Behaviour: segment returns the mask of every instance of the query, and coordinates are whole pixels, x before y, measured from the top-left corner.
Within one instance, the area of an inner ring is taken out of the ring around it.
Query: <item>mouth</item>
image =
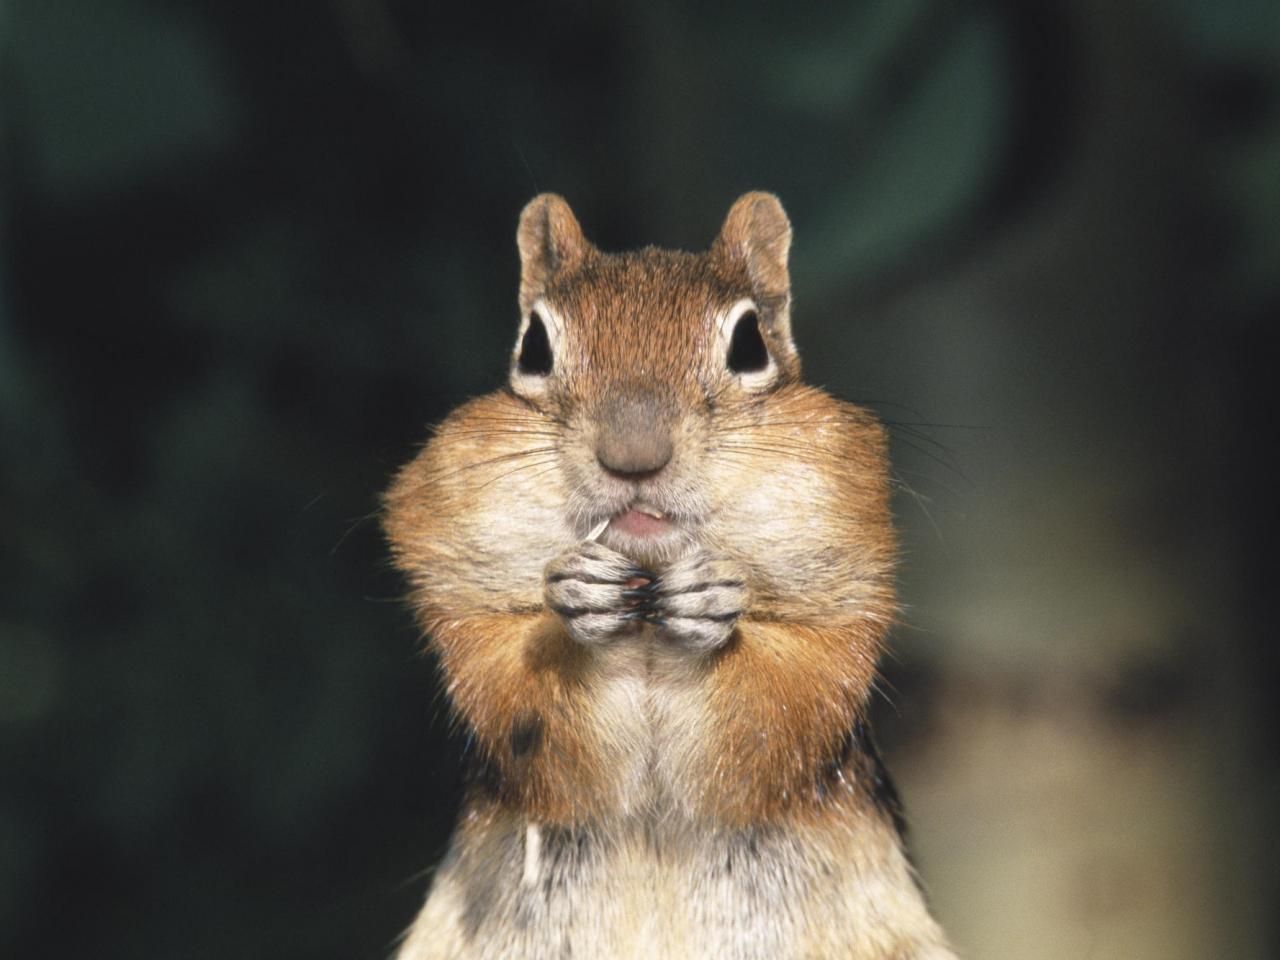
[[[692,542],[691,518],[671,515],[648,501],[635,501],[602,520],[588,535],[588,540],[597,540],[604,546],[628,557],[642,568],[659,572]]]
[[[605,530],[626,535],[641,540],[662,538],[676,531],[677,527],[664,511],[650,504],[643,502],[636,502],[613,516],[607,522]]]

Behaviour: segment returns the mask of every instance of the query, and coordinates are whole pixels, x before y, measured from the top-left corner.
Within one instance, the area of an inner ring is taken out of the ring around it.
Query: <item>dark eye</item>
[[[529,324],[522,338],[517,359],[517,369],[524,374],[540,376],[546,376],[551,373],[553,366],[553,358],[545,324],[535,311],[530,318]]]
[[[755,311],[749,310],[737,320],[733,331],[727,359],[728,369],[734,373],[745,373],[763,371],[768,366],[769,355],[760,330],[758,318]]]

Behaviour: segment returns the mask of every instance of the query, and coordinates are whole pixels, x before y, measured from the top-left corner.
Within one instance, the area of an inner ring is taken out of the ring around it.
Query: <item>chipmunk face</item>
[[[588,243],[564,200],[547,194],[533,200],[522,215],[518,238],[522,261],[521,304],[523,315],[512,357],[509,386],[516,397],[560,428],[558,455],[568,494],[569,519],[583,536],[602,527],[600,542],[645,564],[661,563],[696,541],[719,508],[709,476],[727,428],[756,419],[770,396],[798,380],[799,366],[789,327],[789,290],[786,263],[791,231],[777,199],[768,194],[748,194],[735,204],[710,252],[698,255],[652,249],[621,255],[603,255]]]
[[[522,265],[519,321],[506,388],[471,400],[448,416],[388,494],[388,530],[398,557],[432,610],[543,607],[545,569],[553,559],[591,539],[654,574],[697,554],[728,558],[747,573],[753,609],[766,612],[800,597],[851,596],[850,584],[885,593],[894,556],[884,432],[873,415],[799,381],[799,363],[790,333],[787,258],[791,231],[779,202],[769,194],[748,194],[734,204],[710,250],[699,255],[650,249],[619,255],[604,255],[587,242],[564,200],[548,194],[534,199],[523,212],[517,236]]]

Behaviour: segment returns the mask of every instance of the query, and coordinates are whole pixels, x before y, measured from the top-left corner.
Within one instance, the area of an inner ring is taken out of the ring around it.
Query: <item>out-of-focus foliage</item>
[[[1261,390],[1261,329],[1280,304],[1280,17],[1274,3],[906,3],[554,4],[503,9],[370,0],[284,5],[235,0],[0,0],[0,956],[381,957],[411,915],[452,821],[458,774],[444,712],[376,528],[377,495],[433,421],[461,398],[499,383],[515,324],[514,216],[536,190],[565,192],[601,246],[704,246],[738,191],[776,190],[795,220],[796,327],[813,377],[894,421],[909,621],[888,671],[903,715],[881,725],[920,816],[921,857],[944,919],[975,957],[1271,955],[1269,846],[1250,842],[1277,785],[1255,760],[1275,717],[1261,696],[1277,669],[1258,605],[1264,595],[1251,503],[1267,499],[1247,467]]]

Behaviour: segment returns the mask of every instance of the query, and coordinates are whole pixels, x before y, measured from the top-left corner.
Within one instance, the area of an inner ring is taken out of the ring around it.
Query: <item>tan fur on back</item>
[[[697,255],[656,250],[608,256],[589,246],[563,200],[540,196],[521,220],[522,310],[556,326],[555,367],[548,377],[513,374],[512,386],[469,402],[449,416],[387,494],[385,526],[420,622],[437,654],[458,723],[472,740],[475,777],[454,840],[400,953],[401,958],[697,957],[716,958],[842,957],[863,960],[917,960],[952,957],[925,907],[896,832],[864,717],[876,662],[895,611],[885,435],[874,416],[802,383],[790,329],[786,266],[790,229],[775,199],[752,193],[736,204],[710,253]],[[723,645],[702,653],[672,642],[660,618],[598,644],[577,643],[544,599],[547,564],[580,546],[594,526],[626,510],[631,488],[661,498],[675,544],[631,558],[661,579],[683,556],[704,555],[740,574],[749,600]],[[674,453],[655,479],[619,482],[596,461],[606,412],[618,397],[640,397],[671,436]],[[764,387],[727,369],[721,327],[731,306],[750,297],[771,361]]]

